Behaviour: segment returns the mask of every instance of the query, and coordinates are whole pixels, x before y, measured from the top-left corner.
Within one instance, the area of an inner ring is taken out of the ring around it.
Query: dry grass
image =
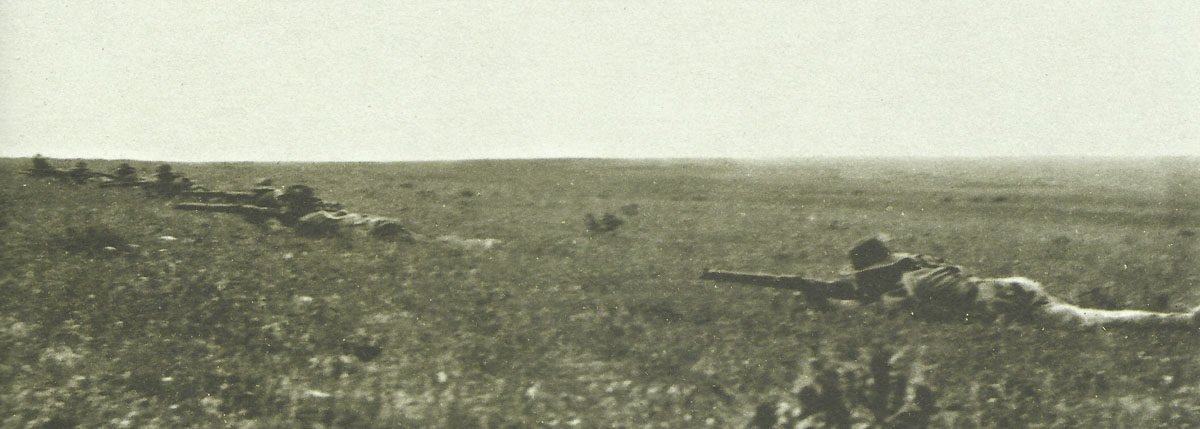
[[[242,189],[258,177],[274,177],[276,184],[303,183],[357,211],[400,218],[416,232],[432,237],[497,238],[504,246],[478,251],[433,243],[401,244],[346,236],[315,240],[243,222],[238,217],[173,211],[168,200],[147,198],[134,190],[84,187],[16,175],[25,160],[6,160],[0,168],[0,343],[0,427],[744,427],[762,403],[795,401],[816,357],[848,369],[869,364],[868,350],[921,350],[925,381],[939,396],[935,427],[1180,427],[1200,425],[1200,361],[1195,359],[1200,333],[1105,331],[1051,332],[1016,326],[924,323],[875,311],[815,312],[789,293],[697,281],[703,267],[833,276],[845,265],[844,249],[859,238],[884,230],[905,250],[940,254],[986,275],[1023,275],[1042,281],[1055,295],[1128,307],[1181,309],[1200,303],[1195,200],[1195,161],[968,161],[902,162],[833,160],[817,162],[504,161],[380,164],[176,164],[174,169],[213,189]],[[616,233],[590,234],[581,220],[585,213],[627,213]],[[88,161],[96,170],[114,167],[116,162]]]

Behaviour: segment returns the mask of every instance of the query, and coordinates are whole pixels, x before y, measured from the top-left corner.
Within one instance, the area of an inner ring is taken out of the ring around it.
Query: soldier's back
[[[964,273],[960,267],[953,265],[942,265],[938,266],[924,267],[905,273],[902,278],[902,283],[910,301],[914,314],[920,317],[934,319],[945,319],[965,317],[977,312],[976,300],[978,296],[978,278]]]

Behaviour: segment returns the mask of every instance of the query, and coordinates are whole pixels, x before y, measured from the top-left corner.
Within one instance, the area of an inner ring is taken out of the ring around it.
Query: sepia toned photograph
[[[0,429],[131,428],[1179,428],[1200,426],[1200,24],[1200,2],[1123,2],[840,1],[768,2],[154,1],[0,2]]]

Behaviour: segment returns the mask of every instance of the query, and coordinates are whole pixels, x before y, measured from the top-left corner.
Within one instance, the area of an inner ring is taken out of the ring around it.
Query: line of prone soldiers
[[[313,188],[305,185],[291,185],[281,188],[274,187],[270,179],[260,179],[250,191],[214,191],[198,185],[182,175],[174,172],[169,163],[158,166],[153,178],[141,178],[136,169],[127,163],[121,163],[112,174],[91,171],[85,162],[78,162],[74,168],[66,170],[53,167],[46,158],[36,155],[33,159],[33,167],[24,173],[34,177],[52,177],[80,184],[97,181],[100,187],[133,187],[145,189],[151,196],[190,198],[199,202],[176,202],[174,209],[235,214],[254,224],[264,225],[275,222],[294,229],[299,235],[316,237],[332,235],[346,229],[362,229],[372,237],[402,241],[413,241],[417,237],[394,219],[348,212],[340,203],[324,201],[317,197]]]
[[[40,155],[36,155],[32,160],[33,168],[23,171],[26,175],[37,177],[50,177],[81,185],[91,182],[99,182],[99,187],[133,187],[145,189],[149,193],[156,196],[173,196],[183,192],[194,190],[207,190],[196,184],[186,177],[173,171],[172,165],[162,164],[158,166],[152,178],[145,178],[138,175],[138,170],[127,163],[121,163],[112,174],[91,170],[85,162],[81,161],[76,163],[74,167],[69,169],[60,169],[51,165],[48,160]]]

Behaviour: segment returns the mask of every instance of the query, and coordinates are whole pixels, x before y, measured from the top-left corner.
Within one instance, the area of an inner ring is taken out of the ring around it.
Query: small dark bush
[[[660,302],[656,303],[639,304],[634,306],[633,311],[665,322],[679,321],[683,319],[683,315],[675,310],[669,303]]]
[[[51,243],[54,248],[76,253],[91,253],[98,254],[122,252],[128,251],[131,247],[129,241],[123,236],[109,227],[102,225],[91,225],[83,228],[67,227],[63,232],[52,238]]]
[[[463,190],[459,192],[459,196],[466,198],[476,197],[476,196],[480,195],[479,192],[472,190]]]
[[[640,212],[640,206],[637,204],[627,204],[620,208],[621,213],[627,216],[637,216]]]
[[[992,202],[997,203],[1007,202],[1010,198],[1006,196],[996,196],[991,199]]]
[[[625,221],[619,217],[610,213],[604,213],[599,219],[593,214],[589,213],[585,215],[585,225],[588,231],[594,233],[602,233],[613,232],[625,223]]]
[[[898,354],[885,350],[878,350],[868,355],[866,365],[859,362],[837,362],[833,365],[823,359],[814,360],[803,377],[813,381],[801,388],[796,397],[799,407],[781,409],[770,403],[759,404],[748,428],[805,427],[859,427],[867,423],[877,427],[923,428],[929,426],[932,418],[941,411],[937,404],[937,395],[931,387],[920,382],[919,363],[914,363],[912,368],[897,366]]]
[[[363,333],[356,333],[348,338],[344,339],[340,344],[342,351],[355,356],[360,360],[364,362],[368,362],[377,358],[385,351],[383,344],[378,337],[367,335]]]

